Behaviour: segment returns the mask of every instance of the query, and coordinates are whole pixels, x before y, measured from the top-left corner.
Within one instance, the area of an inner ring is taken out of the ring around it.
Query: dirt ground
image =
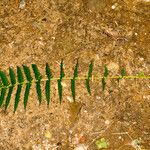
[[[125,0],[121,1],[117,0],[33,0],[26,0],[26,5],[19,6],[19,2],[14,0],[0,0],[0,70],[5,71],[8,75],[8,68],[12,66],[15,70],[17,66],[24,64],[29,66],[33,63],[37,64],[44,78],[45,75],[45,65],[47,61],[50,64],[54,77],[59,77],[59,64],[61,59],[64,58],[64,70],[67,77],[72,77],[77,58],[79,58],[79,76],[83,76],[87,74],[90,60],[94,60],[93,75],[98,76],[103,74],[104,65],[107,65],[110,72],[110,76],[118,75],[121,67],[125,68],[128,75],[136,75],[140,72],[144,72],[146,76],[150,75],[150,5],[149,0]],[[87,92],[84,84],[84,80],[77,80],[76,85],[76,103],[72,103],[71,89],[69,80],[64,80],[62,84],[63,86],[63,100],[60,106],[57,86],[57,82],[53,81],[51,87],[51,106],[47,108],[44,93],[44,83],[42,84],[43,98],[41,106],[39,106],[35,89],[35,85],[32,86],[26,113],[23,108],[23,95],[21,95],[21,100],[16,113],[13,113],[14,93],[11,100],[11,104],[5,114],[2,107],[0,110],[0,150],[94,150],[98,149],[95,143],[98,139],[105,138],[108,150],[150,150],[150,79],[122,79],[119,86],[115,79],[108,79],[106,90],[102,93],[102,88],[101,81],[95,81],[91,82],[91,97]]]

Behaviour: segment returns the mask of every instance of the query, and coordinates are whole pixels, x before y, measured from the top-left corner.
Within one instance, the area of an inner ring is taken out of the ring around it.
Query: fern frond
[[[112,79],[117,79],[118,81],[123,78],[126,79],[150,79],[150,76],[146,76],[143,72],[135,76],[126,76],[126,72],[124,68],[121,69],[121,75],[119,76],[114,76],[108,77],[109,75],[109,71],[106,65],[104,67],[104,71],[103,76],[98,76],[93,79],[92,75],[93,67],[93,61],[89,64],[88,75],[84,77],[78,77],[78,68],[79,64],[78,63],[78,59],[74,70],[73,77],[66,77],[65,79],[65,75],[63,65],[63,60],[62,58],[60,65],[60,77],[54,78],[52,74],[51,70],[47,62],[46,67],[45,69],[47,78],[43,79],[41,74],[36,64],[32,64],[32,70],[34,74],[34,77],[32,77],[30,69],[25,65],[22,66],[23,68],[17,66],[17,74],[15,75],[13,68],[9,68],[9,80],[6,75],[3,71],[0,71],[0,106],[1,108],[3,104],[5,101],[5,111],[6,111],[10,103],[11,97],[15,86],[17,86],[17,90],[15,94],[14,109],[14,113],[15,113],[18,107],[20,99],[23,86],[24,85],[26,86],[24,94],[24,102],[23,100],[24,106],[25,111],[27,106],[30,91],[31,89],[32,84],[35,83],[36,87],[36,91],[39,103],[40,105],[42,101],[42,97],[41,84],[42,82],[46,82],[45,88],[45,92],[47,104],[49,107],[50,101],[50,92],[51,80],[57,80],[59,99],[60,105],[62,102],[62,97],[63,93],[62,80],[70,80],[71,82],[71,90],[73,99],[75,102],[76,92],[76,80],[84,80],[86,88],[89,94],[91,95],[90,80],[101,80],[102,86],[102,91],[104,91],[106,87],[106,84],[107,78]]]

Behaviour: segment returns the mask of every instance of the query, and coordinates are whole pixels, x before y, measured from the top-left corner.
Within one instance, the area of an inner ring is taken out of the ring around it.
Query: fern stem
[[[16,82],[16,84],[12,85],[11,84],[7,86],[1,86],[0,89],[4,88],[8,88],[13,86],[26,84],[29,83],[35,83],[39,81],[37,80],[32,80],[31,82],[27,81],[21,82],[23,83]],[[95,77],[91,76],[93,77],[89,78],[85,76],[86,77],[76,77],[76,80],[83,80],[88,79],[93,81],[96,80],[100,80],[104,77],[103,76]],[[150,79],[150,76],[125,76],[122,78],[129,79]],[[107,79],[117,79],[121,77],[119,76],[109,76],[111,77],[107,77]],[[61,80],[70,80],[74,78],[71,77],[65,77]],[[61,78],[59,77],[57,78],[51,78],[51,82],[53,79],[53,81],[58,80]],[[44,82],[48,80],[48,78],[45,78],[41,79],[41,82]]]

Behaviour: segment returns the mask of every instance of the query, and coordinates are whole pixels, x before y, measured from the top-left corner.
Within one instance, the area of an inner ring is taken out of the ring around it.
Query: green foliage
[[[24,109],[26,110],[28,100],[29,94],[31,87],[31,83],[33,79],[31,75],[31,73],[29,67],[28,67],[25,65],[23,65],[23,69],[26,77],[26,80],[29,82],[26,83],[26,87],[24,97]]]
[[[107,66],[105,64],[104,70],[104,74],[102,80],[102,91],[104,91],[106,86],[106,78],[108,77],[109,73]]]
[[[25,65],[23,65],[23,69],[27,80],[29,82],[31,82],[33,79],[31,75],[31,73],[29,67],[28,67]]]
[[[26,110],[30,92],[32,84],[35,84],[36,91],[39,103],[40,105],[42,101],[41,81],[42,82],[46,82],[45,87],[45,95],[47,103],[47,106],[49,106],[51,93],[50,94],[51,88],[51,80],[57,80],[58,90],[59,99],[60,105],[62,102],[62,97],[63,93],[62,80],[67,80],[71,80],[71,93],[74,101],[75,101],[76,93],[76,80],[81,79],[85,80],[85,86],[89,94],[91,95],[90,81],[91,79],[93,80],[92,76],[93,68],[93,60],[89,65],[88,73],[87,77],[83,78],[78,77],[78,69],[79,65],[78,60],[75,66],[73,76],[71,79],[70,78],[65,78],[65,75],[63,65],[64,65],[63,60],[61,60],[60,67],[60,77],[58,78],[54,78],[51,71],[50,67],[49,66],[46,62],[45,71],[47,79],[43,79],[43,78],[36,64],[31,65],[34,76],[35,77],[32,77],[31,70],[28,66],[24,65],[21,67],[17,66],[17,73],[15,74],[14,70],[11,68],[9,68],[9,73],[8,77],[3,71],[0,71],[0,107],[4,106],[5,112],[8,108],[11,100],[11,97],[13,93],[14,87],[17,87],[17,90],[15,94],[14,109],[14,113],[15,113],[18,107],[23,87],[25,84],[24,101],[23,99],[24,109]],[[98,78],[99,77],[93,78],[96,80],[100,80],[101,78],[102,87],[102,91],[104,91],[106,86],[106,82],[107,78],[117,78],[115,77],[108,77],[109,73],[107,66],[104,66],[104,71],[103,76]],[[124,68],[122,68],[121,73],[121,75],[117,77],[118,83],[120,79],[125,78],[146,78],[146,76],[145,76],[143,72],[139,74],[137,75],[139,76],[125,76],[126,72]],[[147,78],[149,78],[150,78],[149,75]]]
[[[8,93],[5,104],[5,111],[6,111],[8,106],[10,102],[11,97],[14,87],[14,86],[16,83],[16,79],[14,71],[12,68],[9,68],[9,74],[11,83],[11,87],[10,85]]]
[[[86,88],[89,94],[91,95],[90,83],[89,83],[92,76],[93,66],[93,62],[92,60],[89,66],[88,77],[86,80],[85,78],[85,82]]]
[[[124,68],[122,68],[121,71],[121,75],[118,79],[118,84],[120,80],[121,79],[125,76],[126,72]]]
[[[41,86],[40,87],[41,82],[40,82],[42,78],[42,77],[36,64],[32,64],[32,68],[35,76],[36,82],[36,89],[39,102],[39,106],[40,105],[42,101],[42,97]]]
[[[62,78],[66,76],[65,75],[63,67],[63,60],[62,58],[60,65],[60,79],[57,80],[58,84],[58,90],[60,105],[62,101],[62,86],[61,81],[62,83]]]
[[[76,65],[77,66],[75,66],[73,79],[71,79],[71,90],[73,99],[75,102],[75,81],[78,76],[78,68],[79,64],[78,63],[78,59]]]
[[[4,88],[3,87],[1,91],[0,102],[0,108],[2,105],[5,97],[6,91],[6,89]]]
[[[46,64],[46,73],[48,80],[47,79],[45,88],[46,96],[47,103],[48,107],[50,103],[50,88],[51,78],[53,78],[53,75],[52,74],[49,66],[47,62]]]
[[[14,114],[17,109],[20,99],[20,97],[22,89],[22,85],[24,81],[23,72],[22,74],[21,68],[17,66],[17,72],[18,82],[19,84],[17,86],[17,90],[15,98],[14,110]]]
[[[9,84],[9,82],[4,72],[0,71],[0,75],[2,82],[4,86],[8,86]]]
[[[24,97],[24,109],[26,110],[28,100],[29,94],[31,87],[31,83],[26,83],[26,87]]]
[[[138,77],[144,77],[145,76],[144,72],[139,72],[138,75]]]
[[[57,80],[58,84],[58,90],[60,105],[62,101],[62,87],[61,80],[59,79]]]
[[[107,149],[108,147],[108,143],[105,138],[103,138],[96,140],[96,142],[95,143],[98,149]]]
[[[9,74],[11,82],[11,85],[15,85],[16,83],[16,79],[15,74],[12,68],[9,68]]]
[[[5,107],[5,111],[6,111],[8,106],[10,102],[11,97],[13,90],[14,86],[10,86],[12,87],[9,87],[9,91],[6,99]]]

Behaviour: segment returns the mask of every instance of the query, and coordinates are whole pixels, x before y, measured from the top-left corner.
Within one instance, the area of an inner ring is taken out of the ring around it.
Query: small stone
[[[24,9],[26,4],[25,1],[26,0],[21,0],[19,6],[20,9]]]
[[[73,99],[69,96],[67,96],[67,101],[68,99],[71,104],[73,101]]]
[[[109,119],[108,121],[107,119],[105,122],[106,125],[109,125],[110,123]]]
[[[117,73],[119,69],[119,65],[117,63],[111,62],[110,62],[107,67],[108,67],[108,69],[109,71]]]

